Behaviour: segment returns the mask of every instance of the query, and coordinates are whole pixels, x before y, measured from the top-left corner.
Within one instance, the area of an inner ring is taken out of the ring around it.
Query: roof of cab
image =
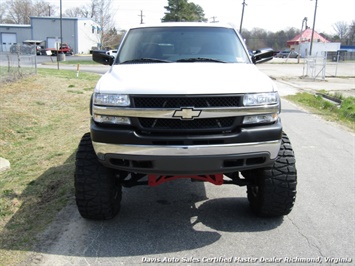
[[[159,27],[217,27],[230,28],[234,28],[231,24],[225,23],[216,23],[196,22],[161,22],[163,23],[147,24],[140,24],[136,26],[131,27],[131,29],[140,28]]]

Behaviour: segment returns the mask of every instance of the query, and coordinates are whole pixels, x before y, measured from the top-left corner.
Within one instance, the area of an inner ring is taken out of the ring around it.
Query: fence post
[[[8,63],[8,73],[10,73],[10,57],[11,56],[7,55]]]

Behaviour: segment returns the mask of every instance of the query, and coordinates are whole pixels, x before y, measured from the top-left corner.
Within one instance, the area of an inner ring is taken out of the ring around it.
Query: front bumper
[[[161,146],[153,147],[145,145],[130,145],[108,144],[92,142],[99,159],[101,159],[102,163],[108,167],[133,172],[151,174],[204,174],[225,173],[264,167],[272,164],[278,153],[280,146],[280,141],[271,141],[262,143],[253,143],[221,145],[183,146]]]
[[[91,135],[94,148],[99,159],[105,166],[130,172],[150,174],[169,174],[174,175],[178,174],[182,175],[187,174],[206,174],[225,173],[265,167],[271,165],[277,157],[280,147],[282,130],[281,123],[279,120],[271,125],[243,128],[240,132],[223,136],[208,136],[178,137],[173,139],[182,144],[175,144],[167,138],[159,137],[160,142],[156,142],[156,138],[145,136],[141,136],[134,131],[129,129],[114,129],[103,128],[92,122],[91,127]],[[211,143],[215,143],[219,137],[219,144],[196,145],[204,139],[208,143],[208,139],[212,139]],[[167,143],[164,145],[154,144],[156,143]]]

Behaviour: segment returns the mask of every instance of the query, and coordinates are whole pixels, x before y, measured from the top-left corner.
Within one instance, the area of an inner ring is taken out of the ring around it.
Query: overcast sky
[[[316,0],[245,0],[246,5],[244,11],[243,28],[250,30],[254,28],[261,28],[273,32],[293,27],[301,29],[303,19],[307,16],[308,22],[308,26],[312,27]],[[140,23],[140,12],[143,11],[143,19],[144,23],[158,23],[166,11],[167,0],[113,0],[113,12],[115,12],[115,21],[118,28],[126,28]],[[315,30],[319,32],[323,32],[334,35],[333,24],[340,21],[343,21],[349,24],[355,19],[355,0],[318,0]],[[201,6],[205,13],[205,17],[212,21],[214,16],[214,20],[233,23],[239,30],[241,19],[243,0],[189,0],[192,2]],[[62,0],[63,10],[90,2],[90,0]],[[49,2],[59,7],[60,0],[49,0]]]

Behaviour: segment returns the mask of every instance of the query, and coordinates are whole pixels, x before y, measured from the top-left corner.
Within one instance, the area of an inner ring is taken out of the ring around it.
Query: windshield
[[[250,62],[248,55],[234,30],[229,28],[215,27],[154,27],[150,28],[141,28],[133,29],[129,31],[119,52],[116,64],[127,63],[146,63],[150,61],[155,63],[164,62],[207,62],[246,63]]]

